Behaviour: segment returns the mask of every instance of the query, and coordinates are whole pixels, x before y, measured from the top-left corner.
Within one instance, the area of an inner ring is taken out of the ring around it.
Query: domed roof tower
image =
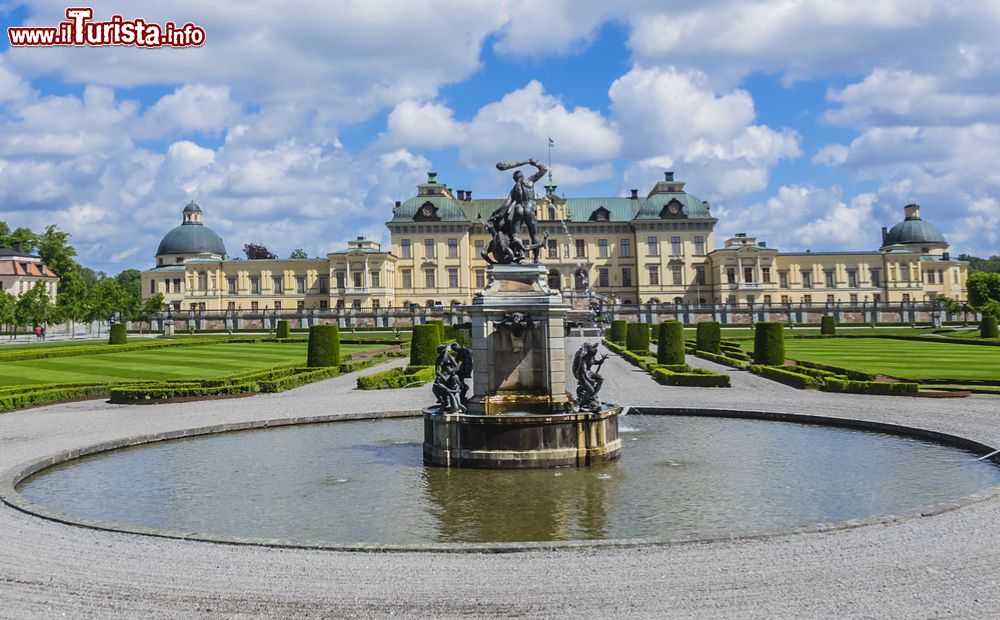
[[[948,244],[945,238],[938,228],[931,223],[921,219],[919,205],[909,204],[904,207],[905,219],[895,225],[890,229],[882,228],[883,238],[881,250],[886,252],[892,246],[901,247],[923,253],[928,253],[934,250],[942,251],[948,249]]]
[[[187,258],[201,257],[222,259],[227,254],[224,243],[220,236],[202,223],[202,209],[192,201],[182,211],[183,218],[182,224],[172,229],[162,238],[156,253],[158,264],[164,264],[162,258],[167,257],[175,258],[175,262],[181,262]]]

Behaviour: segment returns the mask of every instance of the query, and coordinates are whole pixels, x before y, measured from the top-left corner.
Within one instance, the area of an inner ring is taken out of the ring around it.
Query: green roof
[[[947,243],[943,235],[936,226],[919,218],[909,218],[891,227],[883,241],[883,246],[896,244]]]
[[[207,253],[223,256],[227,253],[223,240],[215,232],[199,223],[193,222],[186,222],[168,232],[162,239],[157,250],[156,255],[172,254],[193,255]]]

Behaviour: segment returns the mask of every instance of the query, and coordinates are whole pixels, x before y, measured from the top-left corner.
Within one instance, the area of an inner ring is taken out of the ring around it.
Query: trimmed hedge
[[[233,338],[187,338],[176,340],[144,339],[140,342],[135,342],[112,346],[105,344],[89,346],[85,345],[4,351],[0,351],[0,361],[18,361],[116,353],[157,349],[165,347],[192,346],[199,346],[228,343],[254,343],[264,341],[260,338],[235,337]]]
[[[96,384],[71,387],[62,387],[40,386],[45,389],[25,390],[0,394],[0,412],[4,412],[28,407],[44,405],[58,402],[79,399],[105,398],[109,396],[110,386],[103,384]]]
[[[826,364],[819,363],[802,360],[795,360],[798,367],[802,367],[827,371],[834,373],[835,375],[844,376],[851,380],[860,381],[874,381],[876,377],[874,373],[869,373]]]
[[[433,366],[437,357],[437,348],[441,343],[441,330],[437,325],[431,324],[414,325],[411,342],[410,353],[410,365],[417,366]]]
[[[149,401],[173,398],[198,397],[222,395],[252,393],[258,391],[258,384],[252,382],[210,387],[204,387],[200,383],[192,382],[193,383],[154,384],[143,386],[114,387],[110,391],[110,399],[112,403],[123,404],[133,403],[137,401]]]
[[[714,321],[707,321],[705,322],[698,322],[696,330],[696,350],[717,354],[721,353],[721,327],[719,323]]]
[[[657,355],[657,363],[663,365],[673,365],[684,364],[686,351],[683,332],[683,323],[676,321],[664,321],[659,326],[659,333]]]
[[[883,395],[905,395],[918,393],[920,384],[905,382],[891,382],[857,381],[847,380],[836,378],[827,378],[822,388],[824,391],[844,393]]]
[[[690,368],[688,372],[684,373],[671,372],[663,368],[657,368],[650,373],[656,381],[664,385],[694,387],[731,387],[729,375],[714,373],[705,369],[695,368]]]
[[[823,384],[823,380],[806,375],[784,369],[783,367],[779,367],[755,364],[750,366],[750,371],[763,377],[800,389],[817,389]]]
[[[633,352],[647,353],[649,351],[650,333],[649,325],[644,323],[629,323],[627,327],[626,340],[626,349]]]
[[[446,339],[446,334],[445,325],[443,320],[434,319],[425,321],[425,325],[437,325],[439,332],[439,341],[444,342]]]
[[[998,325],[996,317],[987,315],[983,317],[980,326],[980,336],[983,338],[998,338]]]
[[[607,339],[616,344],[625,345],[627,336],[627,327],[628,323],[624,320],[616,320],[612,321],[610,330]]]
[[[758,364],[770,366],[782,366],[785,362],[784,333],[784,324],[775,322],[763,322],[755,324],[755,332],[753,360]]]
[[[127,344],[127,333],[126,324],[118,323],[111,325],[108,344],[113,345],[120,345]]]
[[[276,337],[280,339],[286,339],[290,337],[289,320],[279,320],[277,324]]]
[[[824,380],[831,377],[836,377],[839,375],[831,371],[806,367],[799,365],[786,365],[780,368],[782,368],[787,371],[809,376],[819,379]]]
[[[258,383],[260,392],[269,393],[281,392],[310,383],[331,378],[341,374],[343,366],[329,366],[316,369],[300,369],[303,371],[286,376],[267,381],[262,381]]]
[[[308,349],[307,366],[313,368],[322,367],[339,366],[340,362],[339,347],[339,327],[335,325],[315,325],[310,327]]]
[[[703,359],[732,367],[737,369],[744,370],[750,366],[750,361],[732,358],[725,355],[711,353],[709,352],[695,350],[694,355]]]
[[[823,316],[821,319],[821,326],[820,331],[821,335],[831,335],[831,336],[836,334],[836,330],[834,317],[830,316]]]
[[[434,366],[415,367],[411,366],[406,368],[396,368],[369,375],[357,377],[357,388],[362,390],[385,389],[393,389],[418,387],[434,380]]]

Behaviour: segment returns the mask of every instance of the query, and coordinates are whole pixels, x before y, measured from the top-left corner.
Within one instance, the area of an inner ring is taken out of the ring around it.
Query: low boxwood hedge
[[[411,366],[404,368],[396,368],[369,375],[357,377],[357,387],[362,390],[385,389],[394,389],[414,387],[418,387],[434,380],[434,368],[430,366],[416,367]]]
[[[749,370],[754,373],[769,379],[800,389],[818,389],[824,380],[810,376],[788,370],[783,367],[779,367],[755,364],[750,366]]]
[[[860,381],[874,381],[876,377],[875,374],[850,369],[831,365],[802,360],[795,360],[797,366],[800,367],[829,371],[839,376],[844,376],[851,380]]]
[[[827,378],[822,387],[824,391],[844,393],[884,395],[901,395],[916,394],[919,390],[919,384],[907,382],[891,382],[857,381],[835,378]]]
[[[704,369],[696,368],[689,369],[689,372],[683,373],[671,372],[663,368],[657,368],[651,372],[653,379],[662,384],[674,386],[697,387],[730,387],[730,378],[728,375],[713,373]]]
[[[7,361],[17,361],[118,353],[158,349],[166,347],[199,346],[228,343],[254,343],[261,342],[263,338],[234,337],[232,338],[186,338],[174,340],[168,339],[143,339],[143,341],[111,346],[106,344],[72,346],[17,350],[11,351],[0,351],[0,362]]]
[[[109,396],[110,387],[105,384],[96,384],[71,387],[54,387],[47,386],[43,389],[34,389],[0,394],[0,413],[13,410],[71,400],[82,399],[105,398]]]
[[[693,354],[696,356],[706,360],[725,365],[742,370],[746,369],[752,364],[746,360],[732,358],[725,355],[711,353],[706,351],[700,351],[696,350]]]

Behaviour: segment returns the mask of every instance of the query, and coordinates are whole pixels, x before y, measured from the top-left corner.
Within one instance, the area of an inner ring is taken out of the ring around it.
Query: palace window
[[[849,298],[850,304],[855,305],[858,303],[858,295],[856,294],[850,294]]]
[[[694,242],[695,248],[694,255],[701,256],[705,255],[705,240],[703,236],[694,236]]]
[[[425,258],[433,258],[436,256],[435,251],[434,239],[424,239],[424,254]]]
[[[362,288],[364,285],[363,281],[364,271],[353,271],[352,274],[353,284],[352,282],[354,288]]]
[[[329,304],[328,300],[321,300],[319,306],[321,310],[324,310],[329,308]],[[342,300],[338,302],[338,307],[342,307],[343,302]]]
[[[873,287],[877,287],[881,286],[881,269],[870,269],[870,275],[871,283]]]
[[[336,285],[338,289],[342,289],[346,288],[346,273],[343,271],[338,271],[335,273],[336,281]]]
[[[202,272],[198,276],[198,286],[199,290],[206,291],[208,290],[208,278],[206,273]]]
[[[697,265],[694,267],[695,271],[695,283],[701,286],[705,285],[706,281],[706,275],[705,266],[701,265]]]
[[[412,271],[409,269],[402,269],[401,271],[402,289],[413,289],[412,275]]]
[[[283,277],[279,276],[272,276],[272,289],[274,294],[284,294],[284,285]]]
[[[603,258],[608,258],[608,239],[598,239],[598,257]]]
[[[675,265],[671,267],[672,286],[683,286],[682,278],[683,279],[682,267],[679,265]]]
[[[474,242],[475,253],[475,257],[481,257],[482,253],[485,248],[485,241],[482,239],[476,239]]]
[[[754,271],[753,267],[744,267],[744,282],[751,283],[755,282]]]
[[[448,258],[458,258],[458,240],[455,238],[450,238],[447,240],[448,250]]]
[[[481,269],[477,269],[475,272],[475,276],[476,286],[478,289],[482,289],[486,287],[485,278],[485,270]]]
[[[647,238],[647,256],[659,256],[658,248],[658,244],[657,237],[651,236]]]
[[[259,309],[259,302],[255,301],[251,302],[251,310],[254,311],[258,311]]]
[[[352,301],[352,308],[356,309],[360,309],[361,307],[361,301],[360,299],[356,299]]]
[[[547,257],[551,259],[558,259],[558,245],[557,241],[553,239],[549,239],[547,242]]]
[[[329,276],[325,275],[318,278],[318,286],[320,294],[329,294]]]
[[[605,267],[601,267],[598,271],[598,286],[606,288],[609,286],[609,269]]]
[[[233,295],[237,294],[237,277],[228,277],[227,280],[228,294]]]
[[[769,267],[761,267],[762,275],[762,280],[764,283],[771,284],[771,273]]]
[[[803,304],[807,305],[808,306],[812,304],[812,296],[810,295],[804,295],[803,298]]]
[[[631,239],[621,239],[620,244],[620,257],[631,257]]]
[[[803,288],[812,288],[812,273],[809,271],[802,271],[801,274],[802,280],[802,284]]]
[[[306,290],[306,278],[303,276],[298,276],[295,278],[296,282],[296,292],[299,294],[305,294]]]
[[[935,284],[935,272],[932,270],[926,270],[927,282],[929,284]]]
[[[274,310],[279,312],[282,308],[282,303],[279,299],[278,301],[275,301]]]
[[[782,304],[786,305],[790,303],[790,299],[789,295],[781,295],[781,304]]]
[[[236,310],[236,306],[235,302],[228,302],[227,305],[227,310],[232,311]]]
[[[257,295],[261,294],[261,282],[259,276],[250,276],[250,282],[251,294]]]
[[[734,284],[736,281],[736,271],[734,267],[727,267],[726,272],[727,284]]]
[[[632,286],[632,271],[631,267],[622,267],[622,285],[628,287]]]
[[[155,280],[150,280],[150,284],[149,291],[150,294],[155,294],[156,292],[156,284]],[[0,286],[1,289],[3,287],[1,286]]]
[[[679,256],[682,254],[681,237],[677,236],[671,236],[671,254],[675,256]]]
[[[401,258],[412,258],[411,239],[402,239],[400,243],[401,243]]]
[[[826,297],[826,303],[830,305],[834,304],[835,302],[835,295],[833,294],[827,294]]]
[[[448,271],[448,277],[449,287],[456,290],[459,286],[459,278],[458,269],[454,268],[450,268]]]
[[[782,288],[788,288],[788,271],[780,271],[779,274],[779,286]]]
[[[763,304],[767,305],[771,305],[772,303],[772,297],[770,294],[767,294],[763,295]]]
[[[900,281],[906,282],[910,282],[910,268],[908,264],[902,264],[899,268],[900,277]]]
[[[372,287],[377,288],[381,287],[380,280],[380,272],[376,270],[372,270],[369,275],[370,277],[370,282]]]
[[[829,270],[825,271],[824,270],[825,286],[828,288],[835,288],[834,272]]]
[[[858,288],[858,274],[857,270],[851,269],[847,270],[848,282],[848,286],[852,288]]]
[[[576,239],[575,242],[576,258],[584,258],[586,255],[585,249],[586,251],[585,241],[582,239]]]
[[[304,308],[304,304],[305,302],[301,300],[300,300],[296,302],[296,306],[298,310],[303,310]]]
[[[372,303],[372,306],[373,310],[378,310],[380,307],[380,300],[376,299],[373,299],[371,303]]]
[[[659,266],[648,266],[649,284],[653,286],[658,286],[660,282],[659,281]]]
[[[435,271],[432,267],[424,270],[425,280],[425,288],[436,288],[436,282]]]
[[[902,302],[905,303],[909,303],[910,301],[910,295],[908,294],[903,294],[902,297]]]

